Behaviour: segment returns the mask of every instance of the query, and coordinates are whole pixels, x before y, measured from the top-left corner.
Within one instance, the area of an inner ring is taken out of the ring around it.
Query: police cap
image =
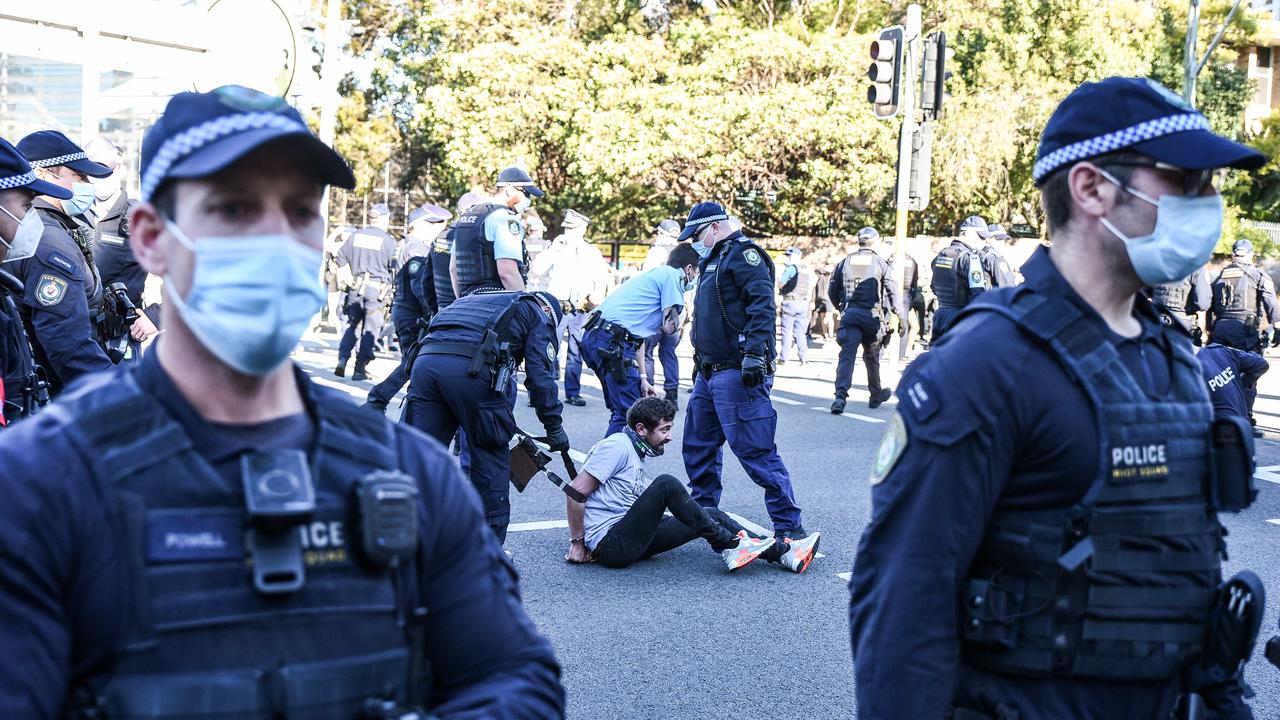
[[[978,234],[979,237],[985,238],[989,237],[988,223],[980,216],[975,215],[967,217],[960,225],[959,230],[960,233],[971,230]]]
[[[473,192],[466,192],[457,200],[457,211],[462,212],[483,201],[483,196]]]
[[[562,228],[567,229],[574,229],[586,226],[589,222],[589,218],[582,214],[572,209],[567,209],[564,213],[564,217],[562,223]]]
[[[664,219],[655,227],[654,232],[657,234],[662,234],[674,237],[678,236],[681,230],[680,224],[676,221],[671,219]]]
[[[340,155],[311,132],[300,114],[283,99],[238,85],[227,85],[205,93],[184,92],[171,97],[163,114],[148,131],[142,143],[141,198],[148,202],[166,180],[200,178],[215,174],[267,143],[284,138],[295,140],[299,152],[294,155],[306,159],[314,175],[324,183],[348,189],[355,188],[355,179],[350,168]]]
[[[58,185],[37,178],[29,161],[19,150],[5,139],[0,138],[0,191],[21,188],[26,189],[39,195],[44,195],[64,200],[72,198],[72,192]]]
[[[437,223],[446,222],[453,216],[449,211],[437,205],[431,204],[427,204],[422,206],[413,208],[410,212],[407,221],[409,225],[419,221],[431,223]]]
[[[880,238],[880,233],[874,227],[865,227],[858,231],[857,238],[858,244],[861,246],[868,246],[872,244]]]
[[[707,224],[715,222],[727,220],[728,216],[724,209],[720,204],[713,202],[703,202],[692,206],[678,239],[682,241],[694,235],[698,229]]]
[[[1010,236],[1000,223],[989,224],[987,230],[989,239],[1009,240]]]
[[[45,130],[32,133],[21,139],[17,144],[17,148],[29,161],[33,168],[47,168],[59,166],[65,166],[91,177],[105,177],[111,174],[112,170],[101,164],[89,160],[85,151],[60,132],[53,130]]]
[[[1055,171],[1093,157],[1122,150],[1128,150],[1183,169],[1202,170],[1221,168],[1257,169],[1267,162],[1266,155],[1213,133],[1208,120],[1181,97],[1151,79],[1111,77],[1100,81],[1085,83],[1076,89],[1054,110],[1042,134],[1033,171],[1034,180],[1038,187]]]
[[[1254,250],[1253,246],[1250,240],[1241,238],[1235,242],[1232,247],[1232,255],[1241,256],[1252,254]]]
[[[510,167],[501,171],[498,177],[497,187],[514,187],[524,191],[534,197],[544,197],[544,192],[537,187],[527,172],[519,167]]]
[[[372,219],[376,219],[389,216],[390,214],[390,208],[384,203],[377,203],[369,208],[369,217]]]

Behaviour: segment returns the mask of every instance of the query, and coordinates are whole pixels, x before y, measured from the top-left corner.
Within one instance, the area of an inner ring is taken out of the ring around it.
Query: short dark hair
[[[667,260],[667,266],[678,268],[683,268],[688,265],[692,265],[697,266],[700,261],[700,257],[697,251],[693,249],[691,243],[687,242],[681,242],[676,245],[672,249]]]
[[[1048,227],[1051,232],[1064,226],[1071,220],[1072,202],[1068,179],[1070,170],[1077,163],[1071,163],[1058,169],[1046,178],[1041,187],[1042,205]],[[1123,150],[1115,152],[1083,159],[1095,165],[1106,166],[1108,170],[1117,180],[1127,183],[1133,174],[1133,167],[1128,165],[1112,165],[1118,162],[1131,162],[1144,159],[1143,155],[1130,151]]]
[[[628,427],[633,428],[638,424],[642,424],[647,428],[651,430],[657,427],[661,422],[669,420],[674,421],[678,410],[676,405],[667,399],[659,397],[645,397],[635,402],[627,412],[627,421]]]
[[[150,202],[165,219],[176,222],[175,218],[177,194],[176,187],[177,183],[172,181],[168,181],[161,184],[159,188],[152,193]]]

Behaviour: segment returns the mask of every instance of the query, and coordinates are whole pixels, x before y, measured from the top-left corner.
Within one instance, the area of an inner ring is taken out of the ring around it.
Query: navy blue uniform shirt
[[[32,719],[59,718],[69,687],[105,665],[124,632],[132,602],[125,584],[128,550],[111,541],[118,536],[110,506],[111,490],[95,477],[56,405],[0,434],[0,492],[6,499],[0,506],[0,648],[21,662],[0,663],[0,717]],[[553,651],[533,626],[519,602],[515,576],[485,524],[474,490],[460,476],[456,463],[438,443],[403,425],[397,425],[400,469],[417,479],[421,496],[418,561],[404,565],[402,572],[415,572],[423,603],[428,607],[426,643],[433,680],[433,713],[442,718],[509,717],[562,718],[564,701]],[[224,427],[205,422],[180,394],[152,354],[145,355],[138,371],[140,385],[166,407],[224,478],[241,448],[298,447],[309,444],[314,430],[310,416],[288,417],[254,426]],[[299,372],[298,384],[305,397],[332,392],[315,386]],[[239,478],[233,478],[228,492],[239,492]],[[88,382],[112,382],[111,377],[97,376]]]
[[[855,287],[852,298],[847,296],[844,279],[845,266],[849,258],[842,259],[833,270],[828,286],[828,296],[836,307],[843,311],[851,307],[860,307],[865,309],[878,308],[896,312],[901,305],[897,284],[891,263],[882,258],[869,248],[859,248],[853,255],[872,255],[869,271]],[[912,266],[908,266],[909,273]]]
[[[957,322],[930,351],[911,364],[899,385],[899,418],[905,427],[906,445],[883,479],[872,486],[872,518],[861,539],[852,574],[850,615],[859,718],[943,718],[968,669],[959,665],[960,591],[993,511],[1066,507],[1075,504],[1095,479],[1099,452],[1094,412],[1083,390],[1075,384],[1048,349],[1021,332],[1011,320],[993,313],[980,313]],[[1022,269],[1027,284],[1045,293],[1069,299],[1112,340],[1141,385],[1154,397],[1167,392],[1170,382],[1169,346],[1151,303],[1139,300],[1135,313],[1144,328],[1139,338],[1122,339],[1074,292],[1052,264],[1047,249],[1039,249]],[[1048,707],[1043,717],[1071,717],[1070,713],[1057,715]],[[1025,692],[1015,681],[1011,693]]]
[[[701,274],[695,299],[692,338],[693,345],[702,363],[739,364],[744,353],[771,359],[775,351],[774,332],[776,313],[773,263],[770,256],[738,231],[716,244],[699,266]]]
[[[409,236],[402,249],[402,259],[401,264],[395,275],[395,287],[393,299],[393,316],[414,319],[420,318],[427,319],[431,317],[434,304],[434,297],[429,298],[424,285],[426,278],[430,276],[431,268],[428,260],[430,245]],[[434,295],[433,288],[430,295]]]
[[[78,377],[90,372],[110,368],[112,364],[97,341],[97,333],[88,307],[99,291],[95,272],[65,227],[75,224],[70,218],[40,197],[32,203],[40,212],[45,227],[40,242],[32,257],[10,263],[7,267],[26,286],[21,309],[38,363],[48,372],[55,392]]]
[[[1262,355],[1214,343],[1206,346],[1197,353],[1213,404],[1215,416],[1232,416],[1246,418],[1250,416],[1244,384],[1256,380],[1269,369],[1269,365]]]
[[[143,307],[142,300],[147,274],[138,264],[128,243],[128,230],[127,213],[133,205],[125,194],[121,192],[113,204],[96,223],[97,235],[94,241],[94,261],[98,267],[103,285],[108,286],[116,282],[123,282],[127,288],[129,298],[140,311]]]

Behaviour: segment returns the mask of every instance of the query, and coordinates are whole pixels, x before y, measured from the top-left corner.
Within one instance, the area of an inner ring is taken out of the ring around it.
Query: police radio
[[[414,479],[403,472],[380,470],[360,478],[353,488],[362,552],[369,561],[380,567],[397,567],[401,560],[412,558],[416,554],[418,537],[418,489]]]

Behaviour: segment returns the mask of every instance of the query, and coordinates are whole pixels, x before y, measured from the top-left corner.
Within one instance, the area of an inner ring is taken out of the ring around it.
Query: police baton
[[[586,497],[547,467],[551,461],[551,457],[539,447],[536,441],[547,442],[547,437],[534,437],[517,429],[517,441],[510,451],[511,480],[518,492],[522,492],[535,475],[542,473],[568,496],[579,503],[586,503]],[[567,450],[559,452],[571,479],[578,474]]]

